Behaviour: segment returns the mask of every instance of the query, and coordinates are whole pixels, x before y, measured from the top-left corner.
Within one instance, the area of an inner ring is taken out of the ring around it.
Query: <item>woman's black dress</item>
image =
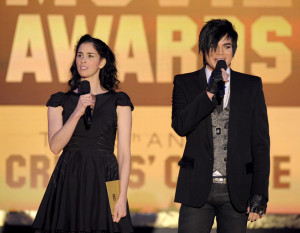
[[[92,124],[90,128],[85,127],[84,117],[81,117],[69,142],[65,147],[60,157],[54,170],[43,198],[32,227],[38,232],[48,233],[57,232],[83,232],[101,233],[104,232],[133,232],[128,206],[127,209],[127,216],[121,219],[119,223],[113,223],[109,204],[105,182],[108,181],[119,179],[118,163],[114,154],[114,147],[116,135],[117,121],[116,106],[130,106],[133,111],[133,106],[128,95],[123,92],[109,92],[97,95],[92,117]],[[71,91],[67,93],[59,92],[51,96],[46,105],[54,107],[63,106],[63,123],[65,123],[76,108],[80,96],[76,93]]]

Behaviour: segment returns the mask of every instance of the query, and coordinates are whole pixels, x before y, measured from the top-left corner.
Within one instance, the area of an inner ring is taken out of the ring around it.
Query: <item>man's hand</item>
[[[213,71],[208,84],[207,91],[213,94],[216,94],[218,91],[219,83],[223,81],[222,73],[221,72],[217,72]]]
[[[220,82],[224,82],[224,83],[228,82],[228,79],[229,75],[222,67],[221,71],[213,71],[210,79],[208,85],[207,92],[214,94],[216,94],[218,91],[218,89]]]
[[[267,200],[264,196],[255,194],[249,201],[247,212],[249,214],[248,219],[248,220],[252,222],[257,220],[263,217],[266,212],[267,204]]]

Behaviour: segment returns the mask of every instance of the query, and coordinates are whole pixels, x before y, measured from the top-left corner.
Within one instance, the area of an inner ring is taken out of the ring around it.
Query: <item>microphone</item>
[[[226,71],[227,68],[227,65],[225,61],[226,60],[218,60],[218,61],[214,70],[216,72],[221,72],[219,73],[223,72],[221,70],[223,67]],[[220,98],[223,98],[224,96],[224,85],[225,85],[224,81],[220,81],[218,84],[219,94]]]
[[[85,80],[81,82],[79,86],[78,91],[80,95],[89,94],[90,92],[90,85],[89,81]],[[85,122],[88,127],[92,126],[91,125],[92,119],[91,111],[91,107],[89,106],[88,105],[85,111]]]

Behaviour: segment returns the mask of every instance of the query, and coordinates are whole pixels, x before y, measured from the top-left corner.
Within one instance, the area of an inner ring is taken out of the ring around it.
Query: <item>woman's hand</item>
[[[113,222],[119,223],[117,222],[119,222],[121,218],[125,217],[127,214],[127,200],[126,198],[122,198],[120,197],[117,202],[114,209]]]
[[[74,111],[74,115],[75,114],[81,117],[84,114],[87,107],[88,106],[90,106],[92,110],[93,109],[95,105],[95,97],[91,94],[83,94],[85,95],[80,95],[79,100],[76,107]]]

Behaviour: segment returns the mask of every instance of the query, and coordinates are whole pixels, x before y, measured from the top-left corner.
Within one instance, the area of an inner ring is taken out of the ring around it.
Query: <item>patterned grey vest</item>
[[[214,161],[213,172],[217,171],[221,173],[223,175],[221,176],[226,176],[226,166],[227,154],[228,132],[229,116],[230,104],[229,106],[230,101],[229,100],[227,106],[219,115],[216,108],[211,114],[212,124],[213,141],[214,155]]]

